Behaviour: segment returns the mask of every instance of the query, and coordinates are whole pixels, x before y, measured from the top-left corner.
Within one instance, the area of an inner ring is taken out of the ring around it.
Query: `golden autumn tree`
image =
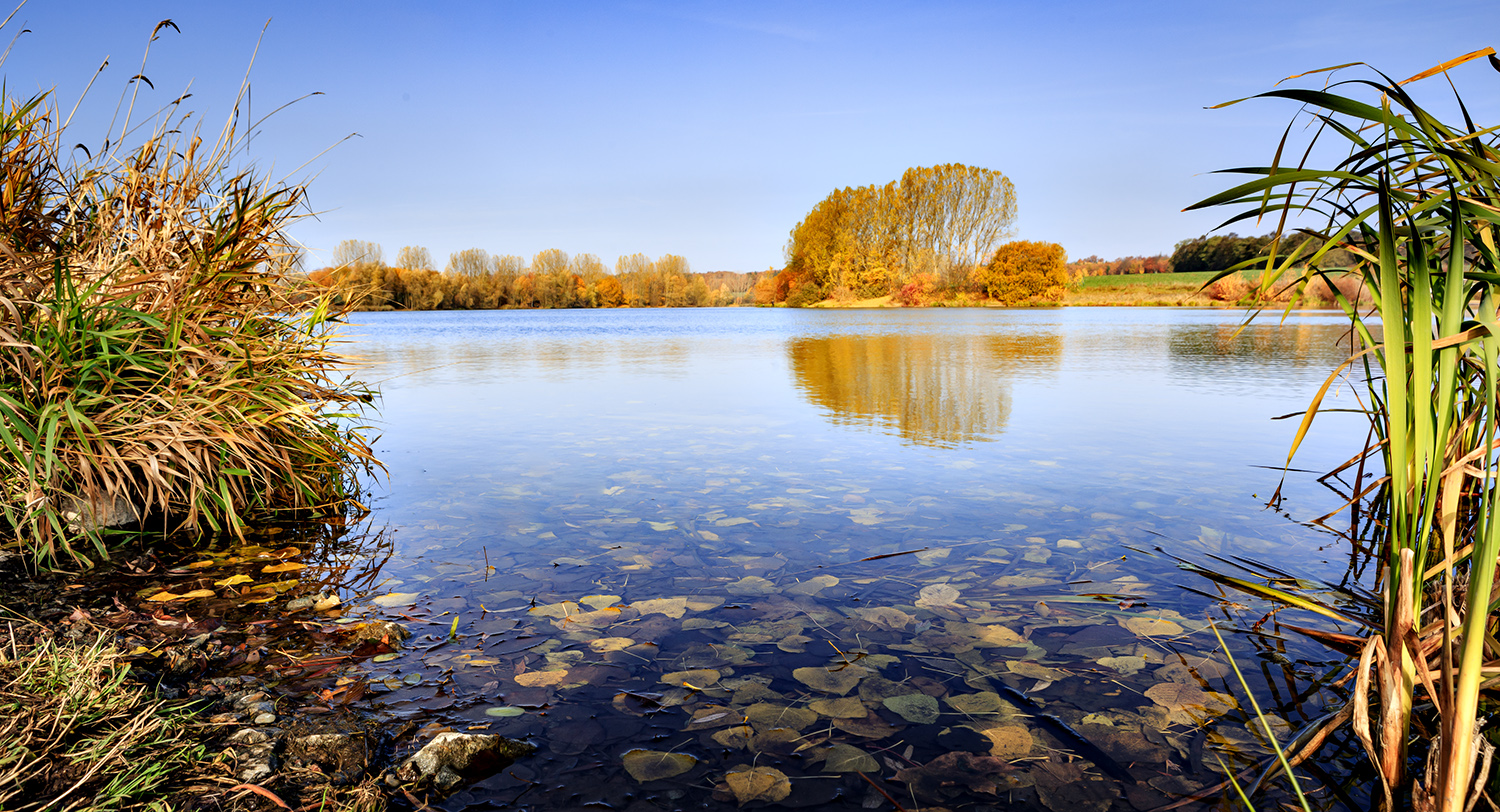
[[[1014,305],[1032,302],[1055,302],[1061,299],[1068,282],[1066,252],[1060,244],[1036,241],[1014,241],[1000,246],[989,263],[974,268],[970,275],[970,280],[996,302],[1003,305]]]
[[[906,169],[901,179],[882,186],[849,187],[835,191],[818,204],[793,230],[786,251],[787,268],[805,293],[800,297],[850,294],[863,297],[893,294],[917,274],[930,274],[951,286],[961,283],[1009,232],[1017,211],[1015,187],[1002,172],[957,164]]]

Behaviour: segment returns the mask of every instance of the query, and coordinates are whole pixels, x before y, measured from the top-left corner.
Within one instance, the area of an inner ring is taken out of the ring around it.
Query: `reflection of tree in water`
[[[919,445],[944,446],[989,439],[1003,431],[1011,412],[1011,380],[1019,371],[1050,371],[1057,366],[1063,343],[1059,334],[1016,334],[992,335],[851,335],[795,338],[786,344],[796,384],[811,403],[828,410],[836,424],[877,426]]]
[[[1242,329],[1239,325],[1191,325],[1175,326],[1170,329],[1168,341],[1169,353],[1174,360],[1192,364],[1196,363],[1264,365],[1268,363],[1289,363],[1295,366],[1326,366],[1331,362],[1336,364],[1348,356],[1350,332],[1347,325],[1332,320],[1324,322],[1279,325],[1270,321],[1252,324]]]

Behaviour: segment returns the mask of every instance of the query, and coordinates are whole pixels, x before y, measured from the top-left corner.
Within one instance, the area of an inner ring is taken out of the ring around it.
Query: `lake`
[[[372,425],[389,475],[376,483],[363,531],[384,547],[351,617],[396,619],[417,634],[401,653],[361,665],[381,712],[425,727],[496,732],[533,741],[539,753],[451,797],[444,808],[736,809],[741,803],[798,807],[1146,809],[1223,779],[1214,754],[1243,767],[1266,750],[1208,621],[1217,618],[1259,697],[1295,728],[1321,712],[1315,681],[1333,654],[1267,622],[1258,635],[1244,632],[1270,608],[1178,568],[1173,558],[1249,557],[1309,578],[1344,579],[1350,553],[1331,533],[1299,523],[1339,506],[1339,496],[1307,473],[1290,474],[1280,511],[1266,508],[1298,420],[1270,419],[1300,410],[1346,353],[1347,322],[1338,313],[1308,312],[1243,324],[1238,310],[1078,308],[838,311],[765,309],[356,313],[344,347],[382,394]],[[1322,417],[1293,467],[1325,472],[1362,446],[1366,428],[1357,414]],[[1357,408],[1347,390],[1324,407]]]

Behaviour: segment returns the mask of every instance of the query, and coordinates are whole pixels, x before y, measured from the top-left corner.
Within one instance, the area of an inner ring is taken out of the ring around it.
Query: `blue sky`
[[[4,65],[8,93],[50,89],[69,107],[106,54],[111,61],[74,124],[77,141],[103,133],[121,87],[137,72],[147,36],[161,18],[178,23],[152,46],[142,104],[153,108],[176,97],[189,83],[207,129],[221,123],[267,19],[271,20],[250,78],[257,114],[314,90],[326,94],[295,104],[266,123],[251,152],[265,170],[286,173],[304,164],[316,215],[293,228],[318,266],[342,238],[380,242],[390,260],[401,245],[426,245],[441,265],[450,252],[471,247],[526,256],[547,248],[596,253],[608,264],[623,253],[682,254],[700,271],[779,268],[788,232],[813,205],[836,187],[893,181],[906,167],[958,161],[1004,171],[1019,191],[1018,238],[1061,242],[1072,258],[1169,252],[1176,241],[1208,231],[1224,217],[1179,209],[1224,187],[1211,169],[1267,162],[1294,108],[1267,100],[1210,112],[1205,106],[1259,92],[1291,73],[1362,59],[1401,79],[1454,56],[1500,42],[1500,5],[1494,2],[1078,3],[580,3],[68,2],[31,0],[5,30],[27,28]],[[1500,124],[1500,74],[1473,62],[1454,76],[1480,124]],[[1423,97],[1440,98],[1447,88],[1429,79]]]

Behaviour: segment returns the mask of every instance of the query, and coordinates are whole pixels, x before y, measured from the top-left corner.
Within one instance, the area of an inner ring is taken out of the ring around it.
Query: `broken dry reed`
[[[304,210],[304,188],[240,169],[246,134],[239,105],[215,142],[181,128],[187,117],[173,104],[137,128],[127,119],[94,155],[68,129],[49,93],[27,99],[0,98],[0,477],[4,522],[39,564],[106,554],[98,524],[111,513],[158,518],[168,529],[238,531],[247,520],[275,512],[335,512],[355,493],[355,475],[374,463],[365,437],[353,421],[370,392],[344,375],[327,326],[337,315],[327,298],[300,293],[292,283],[298,252],[284,231]],[[92,540],[92,551],[77,543],[83,535]]]

